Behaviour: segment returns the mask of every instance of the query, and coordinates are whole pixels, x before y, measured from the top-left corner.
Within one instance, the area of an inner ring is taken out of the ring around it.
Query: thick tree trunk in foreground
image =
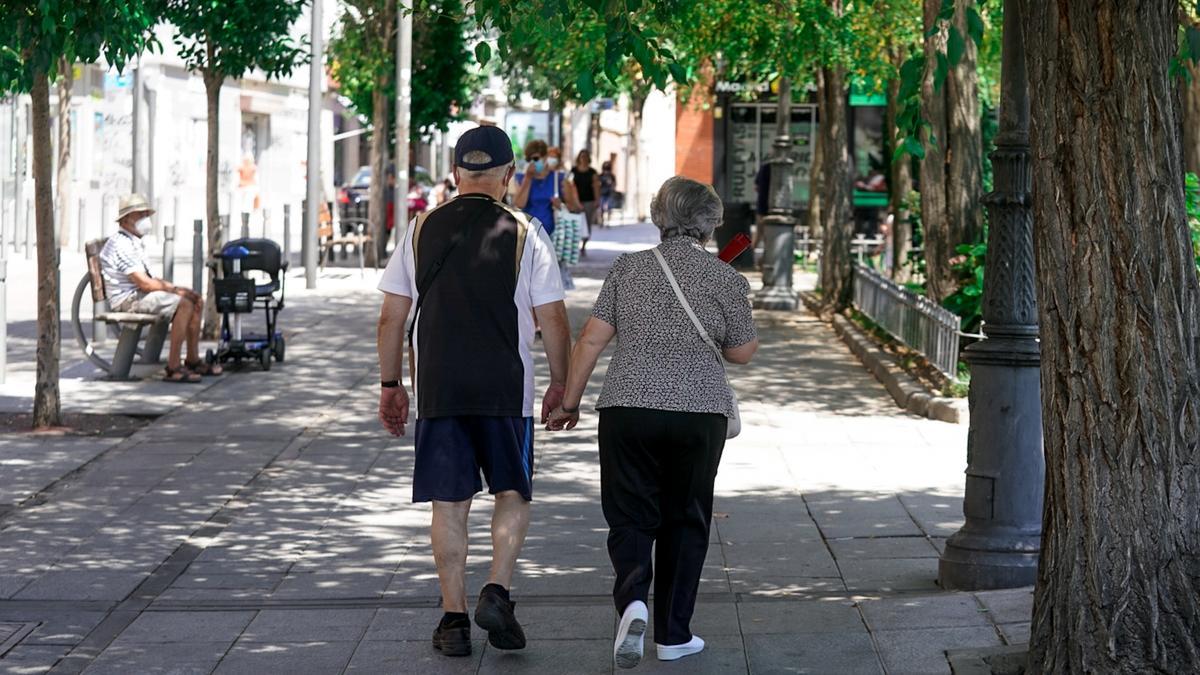
[[[73,64],[64,58],[59,61],[58,96],[58,141],[56,210],[58,215],[59,237],[59,244],[64,247],[69,246],[71,234],[71,217],[74,211],[70,206],[71,183],[70,172],[71,138],[72,134],[70,113],[73,81]]]
[[[372,130],[369,161],[372,168],[372,177],[368,189],[368,219],[370,223],[370,233],[376,245],[367,247],[366,251],[367,265],[374,265],[377,251],[386,236],[387,202],[386,190],[390,189],[387,184],[387,178],[389,102],[386,89],[386,82],[378,82],[372,93]]]
[[[53,155],[50,124],[49,81],[46,73],[35,76],[32,91],[33,171],[35,185],[35,202],[37,265],[37,298],[38,304],[35,388],[33,406],[33,428],[42,428],[61,425],[61,414],[59,384],[60,345],[59,255],[54,216],[52,184]]]
[[[823,71],[824,106],[820,127],[822,132],[824,188],[822,208],[822,251],[820,269],[820,279],[825,308],[835,311],[841,310],[850,304],[852,287],[852,270],[850,248],[853,225],[851,217],[851,176],[847,125],[846,74],[844,68],[828,68]]]
[[[907,279],[908,271],[905,265],[911,248],[912,228],[906,203],[913,186],[911,171],[911,159],[907,154],[891,161],[888,184],[889,190],[889,212],[892,216],[892,253],[893,263],[891,274],[893,279],[902,281]],[[899,110],[899,97],[900,82],[899,78],[894,78],[888,83],[887,94],[887,132],[891,140],[890,149],[893,153],[902,141],[896,122]],[[898,64],[903,61],[903,54],[897,49],[894,60]]]
[[[923,118],[932,126],[921,134],[927,155],[921,162],[920,191],[928,295],[939,302],[957,290],[957,282],[950,264],[959,244],[976,242],[981,236],[982,162],[982,146],[977,89],[976,49],[965,28],[965,8],[974,4],[973,0],[957,0],[955,24],[965,39],[964,52],[958,65],[950,69],[941,85],[934,80],[939,55],[947,52],[947,31],[944,27],[925,40],[926,72],[921,94]],[[924,25],[927,32],[935,29],[943,0],[924,0]]]
[[[1179,85],[1181,89],[1181,98],[1183,106],[1182,120],[1183,126],[1183,154],[1185,171],[1200,174],[1200,65],[1188,60],[1184,60],[1190,80],[1181,78]]]
[[[1043,673],[1200,673],[1200,398],[1197,325],[1200,293],[1185,220],[1179,119],[1168,71],[1176,48],[1176,1],[1047,0],[1025,3],[1025,31],[1029,64],[1035,232],[1039,294],[1046,471],[1045,518],[1032,633],[1031,669]]]
[[[206,92],[207,106],[207,133],[205,209],[207,224],[207,239],[209,256],[221,250],[226,234],[222,230],[219,215],[218,193],[219,187],[219,106],[220,93],[223,77],[205,69],[202,74]],[[215,287],[211,280],[215,278],[215,270],[208,273],[209,286],[206,296],[203,335],[205,339],[216,339],[219,331],[219,317],[216,310]],[[195,291],[202,292],[200,288]]]

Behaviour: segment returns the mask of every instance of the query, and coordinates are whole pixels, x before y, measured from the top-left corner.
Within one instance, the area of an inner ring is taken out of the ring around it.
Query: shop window
[[[728,118],[727,171],[729,201],[754,204],[756,200],[755,177],[763,163],[770,159],[776,131],[777,107],[776,103],[738,103],[730,106]],[[813,154],[812,150],[816,131],[816,108],[812,105],[794,105],[791,110],[789,132],[793,146],[794,206],[802,208],[808,204]]]

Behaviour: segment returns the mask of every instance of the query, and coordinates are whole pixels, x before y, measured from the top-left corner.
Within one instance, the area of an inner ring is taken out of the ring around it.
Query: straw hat
[[[134,193],[121,198],[119,204],[119,212],[117,218],[118,222],[127,216],[134,213],[145,213],[148,215],[153,215],[155,210],[144,196],[138,193]]]

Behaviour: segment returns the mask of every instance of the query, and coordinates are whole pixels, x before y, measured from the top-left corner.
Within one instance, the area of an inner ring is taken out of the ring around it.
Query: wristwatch
[[[561,410],[569,414],[575,414],[579,412],[579,407],[572,408],[568,408],[562,405]]]
[[[399,387],[399,380],[390,380],[388,381],[381,381],[381,388],[395,388]]]

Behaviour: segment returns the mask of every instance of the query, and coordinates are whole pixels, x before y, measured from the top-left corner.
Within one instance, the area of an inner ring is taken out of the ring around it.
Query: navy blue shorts
[[[418,419],[415,428],[415,464],[413,486],[413,502],[442,501],[457,502],[469,499],[482,490],[481,469],[491,494],[517,490],[527,502],[532,500],[533,441],[533,421],[531,417],[458,416]]]

